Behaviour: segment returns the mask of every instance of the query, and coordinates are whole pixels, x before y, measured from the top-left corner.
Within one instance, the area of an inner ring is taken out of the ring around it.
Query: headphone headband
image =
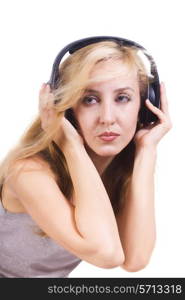
[[[122,46],[135,47],[142,50],[144,54],[148,59],[150,61],[151,67],[151,73],[155,79],[149,84],[149,88],[148,97],[153,104],[157,107],[160,107],[160,87],[159,78],[156,65],[152,57],[152,56],[147,53],[145,48],[139,44],[133,41],[126,39],[118,37],[112,36],[93,36],[95,37],[90,37],[74,41],[74,42],[70,43],[67,45],[59,52],[54,61],[51,74],[50,79],[47,84],[50,84],[51,89],[55,89],[57,85],[57,83],[59,79],[59,66],[62,59],[66,53],[72,54],[76,51],[82,48],[91,44],[96,43],[103,41],[112,41]],[[141,112],[141,119],[143,123],[151,122],[156,120],[156,116],[149,111],[149,110],[144,107],[142,111]]]
[[[86,38],[78,40],[77,40],[65,46],[58,54],[53,64],[53,66],[51,76],[49,81],[48,84],[50,84],[51,88],[55,88],[56,83],[59,77],[59,66],[62,59],[67,52],[69,52],[69,54],[73,54],[76,51],[82,48],[91,44],[103,41],[112,41],[124,46],[130,46],[128,47],[134,46],[142,50],[146,50],[144,47],[135,42],[130,40],[112,36],[95,36],[93,37]],[[152,57],[148,56],[149,60],[151,60],[150,58]]]

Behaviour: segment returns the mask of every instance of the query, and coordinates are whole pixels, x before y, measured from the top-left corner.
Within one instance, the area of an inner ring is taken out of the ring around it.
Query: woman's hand
[[[141,128],[136,134],[134,140],[136,144],[136,148],[151,147],[156,147],[159,142],[164,135],[172,128],[172,124],[170,118],[168,109],[168,105],[165,88],[164,83],[161,83],[160,87],[161,103],[161,109],[160,109],[156,107],[147,99],[146,101],[146,105],[150,111],[151,110],[158,118],[158,121],[152,124],[151,124],[144,128]]]
[[[45,132],[49,131],[50,126],[57,116],[57,112],[54,107],[54,96],[50,89],[49,83],[48,85],[44,83],[41,88],[39,94],[39,111],[41,120],[41,124],[42,128]],[[73,145],[74,143],[83,144],[83,140],[82,138],[74,127],[64,116],[64,114],[61,114],[60,126],[59,130],[55,136],[54,140],[55,142],[60,148],[64,149],[64,147]]]
[[[56,116],[56,113],[54,109],[53,110],[54,102],[54,96],[52,92],[50,92],[50,86],[47,84],[43,83],[39,92],[39,110],[41,121],[41,126],[43,130],[47,132],[48,127],[49,127]]]

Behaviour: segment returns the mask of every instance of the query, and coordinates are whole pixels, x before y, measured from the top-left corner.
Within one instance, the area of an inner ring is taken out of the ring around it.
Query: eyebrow
[[[130,87],[122,87],[124,88],[120,88],[113,91],[115,92],[119,92],[127,90],[130,90],[134,92],[134,89]],[[85,92],[94,93],[95,93],[99,94],[100,92],[96,90],[90,89],[86,89]]]

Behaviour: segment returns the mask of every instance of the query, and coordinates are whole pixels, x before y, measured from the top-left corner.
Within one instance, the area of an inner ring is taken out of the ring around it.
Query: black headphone
[[[148,98],[156,107],[160,108],[160,88],[159,77],[156,65],[151,55],[149,55],[144,47],[133,41],[126,39],[118,37],[110,36],[96,36],[94,37],[90,37],[78,40],[71,43],[64,47],[58,54],[54,61],[50,78],[47,84],[50,84],[51,90],[56,89],[59,79],[59,65],[64,55],[68,52],[72,54],[76,51],[88,45],[99,42],[104,41],[111,41],[116,42],[119,46],[135,47],[141,50],[150,62],[151,68],[151,74],[153,77],[152,83],[149,83],[148,90],[146,94],[146,98]],[[155,115],[144,105],[142,105],[139,114],[139,121],[144,125],[154,122],[159,118]],[[68,118],[75,127],[77,127],[77,124],[75,122],[73,113],[72,109],[68,109],[65,114],[66,118]]]

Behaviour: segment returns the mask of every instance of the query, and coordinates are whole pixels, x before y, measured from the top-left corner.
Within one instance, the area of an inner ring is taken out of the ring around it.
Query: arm
[[[113,211],[110,200],[100,177],[92,161],[89,157],[84,147],[73,144],[64,152],[68,166],[71,175],[75,193],[75,217],[76,225],[82,237],[86,239],[87,242],[97,245],[97,248],[101,249],[103,242],[103,249],[107,248],[113,255],[117,256],[119,260],[123,261],[124,258],[122,248],[115,217]]]
[[[125,260],[122,267],[128,271],[137,271],[145,267],[149,260],[155,243],[156,236],[155,219],[154,196],[154,176],[156,157],[156,153],[157,145],[160,140],[172,127],[168,109],[167,101],[164,84],[161,84],[161,109],[157,108],[147,101],[146,104],[150,110],[158,116],[158,122],[154,124],[150,124],[147,128],[143,128],[138,131],[135,136],[136,152],[133,171],[126,199],[125,199],[117,217],[118,226],[123,248],[125,255]]]
[[[92,210],[84,211],[84,214],[88,213],[89,214],[84,216],[84,223],[79,226],[75,217],[83,219],[83,212],[81,213],[78,200],[76,202],[76,209],[69,201],[60,190],[54,178],[53,174],[44,169],[38,168],[38,163],[34,163],[32,159],[27,159],[27,161],[22,162],[18,162],[8,180],[8,185],[22,204],[26,211],[46,234],[60,245],[81,259],[102,268],[111,268],[119,265],[123,261],[122,256],[122,250],[121,246],[116,249],[116,247],[119,242],[119,236],[117,232],[112,237],[113,229],[108,236],[106,225],[110,222],[110,223],[115,229],[114,220],[111,224],[111,213],[105,216],[104,214],[96,210],[103,208],[97,204]],[[108,214],[109,208],[104,201],[104,208]],[[101,225],[99,222],[99,218],[98,214],[106,219],[101,220]],[[84,177],[82,183],[84,186]],[[89,199],[93,201],[95,199],[90,198]],[[88,192],[87,199],[88,199],[89,193]],[[101,193],[101,187],[99,191]]]
[[[156,233],[155,226],[154,196],[154,172],[156,157],[156,149],[149,149],[141,148],[136,154],[132,176],[127,196],[117,218],[120,236],[125,255],[125,261],[122,267],[129,271],[137,271],[145,267],[148,262],[152,252],[155,242]]]

